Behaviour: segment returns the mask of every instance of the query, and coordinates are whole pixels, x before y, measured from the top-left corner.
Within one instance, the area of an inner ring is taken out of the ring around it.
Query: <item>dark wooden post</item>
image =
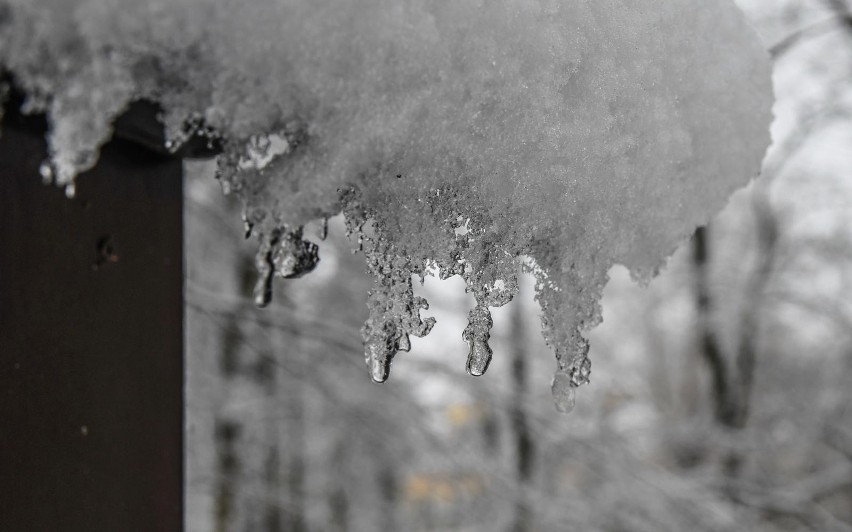
[[[113,140],[103,150],[97,167],[78,178],[76,198],[68,200],[60,188],[42,185],[37,168],[46,157],[44,118],[26,118],[8,113],[0,137],[0,531],[177,532],[183,528],[183,343],[182,166],[180,160],[156,153],[139,142]]]

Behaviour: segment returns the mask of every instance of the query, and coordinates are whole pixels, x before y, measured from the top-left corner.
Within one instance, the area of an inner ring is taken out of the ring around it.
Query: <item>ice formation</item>
[[[257,303],[267,303],[271,276],[296,277],[313,268],[317,248],[303,239],[301,228],[307,221],[343,212],[375,280],[363,333],[370,374],[376,382],[387,378],[393,355],[409,348],[409,335],[427,335],[434,321],[419,317],[428,304],[412,294],[412,275],[462,275],[476,302],[463,336],[469,345],[468,372],[481,375],[489,364],[490,309],[512,300],[522,257],[532,257],[546,340],[555,351],[558,366],[552,389],[559,409],[571,408],[575,388],[589,381],[590,360],[583,333],[600,321],[598,301],[611,264],[625,264],[638,280],[647,280],[681,241],[722,207],[730,193],[756,175],[769,140],[771,92],[768,58],[732,0],[494,0],[256,0],[0,0],[0,61],[26,95],[25,112],[46,112],[49,118],[49,179],[72,188],[75,175],[95,164],[98,149],[110,135],[112,122],[135,98],[159,101],[169,148],[176,149],[194,134],[213,136],[222,147],[218,176],[224,188],[244,200],[247,230],[259,239]]]

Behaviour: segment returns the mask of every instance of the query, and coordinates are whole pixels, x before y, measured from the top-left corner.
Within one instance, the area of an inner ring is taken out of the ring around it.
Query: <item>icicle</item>
[[[398,350],[399,351],[409,352],[411,348],[410,338],[408,334],[404,333],[399,337]]]
[[[376,321],[371,318],[367,320],[362,329],[362,337],[364,338],[365,358],[372,380],[377,383],[385,382],[389,376],[392,362],[395,355],[400,351],[409,351],[411,347],[409,333],[402,330],[392,321],[383,321],[380,326],[376,327]],[[421,336],[418,332],[428,333],[434,323],[434,318],[427,318],[423,323],[422,331],[410,333]]]
[[[302,227],[294,231],[290,231],[285,228],[275,229],[268,235],[260,234],[261,243],[255,258],[255,263],[259,277],[254,289],[254,298],[256,306],[265,307],[270,303],[272,295],[272,280],[275,275],[289,279],[300,277],[314,269],[319,260],[317,245],[302,239]],[[254,225],[247,221],[247,226],[250,230]]]
[[[562,371],[557,371],[554,375],[551,386],[554,403],[557,410],[562,413],[570,413],[573,409],[575,405],[575,387],[571,382],[570,376],[566,373]]]
[[[386,381],[389,376],[392,360],[397,351],[397,345],[393,340],[392,335],[384,334],[381,331],[376,334],[370,334],[364,343],[365,349],[365,359],[369,369],[371,379],[376,383],[382,383]]]
[[[591,361],[588,357],[589,343],[578,332],[571,336],[574,347],[574,351],[570,353],[557,352],[557,360],[559,368],[553,378],[551,389],[555,406],[559,412],[568,413],[573,409],[575,398],[575,388],[588,383],[591,371]]]
[[[486,372],[492,357],[492,351],[488,343],[490,336],[490,330],[493,325],[491,314],[487,306],[478,304],[475,308],[470,311],[468,318],[468,324],[464,330],[462,336],[469,346],[469,352],[466,367],[467,372],[474,376],[481,376]]]
[[[374,277],[374,285],[368,294],[367,304],[370,314],[361,331],[365,349],[365,357],[373,382],[383,382],[388,378],[393,357],[400,351],[407,351],[411,348],[409,335],[420,337],[427,335],[435,324],[435,318],[420,318],[420,311],[429,309],[428,301],[413,294],[412,276],[423,269],[423,264],[414,262],[409,256],[398,252],[392,244],[379,233],[380,226],[370,217],[370,213],[362,207],[359,190],[352,187],[339,190],[346,228],[346,235],[358,243],[358,249],[364,253],[368,271]]]
[[[370,316],[362,328],[361,332],[365,348],[365,357],[373,382],[382,383],[388,378],[392,361],[397,352],[410,350],[411,345],[409,335],[421,337],[429,333],[436,322],[434,318],[421,319],[418,312],[422,309],[429,309],[425,299],[413,295],[410,274],[379,276],[374,287],[368,295],[368,306],[370,310]]]
[[[308,273],[314,269],[319,260],[317,246],[311,242],[302,239],[303,228],[299,227],[296,231],[288,232],[280,239],[280,245],[273,255],[272,259],[276,274],[286,279],[298,278]]]

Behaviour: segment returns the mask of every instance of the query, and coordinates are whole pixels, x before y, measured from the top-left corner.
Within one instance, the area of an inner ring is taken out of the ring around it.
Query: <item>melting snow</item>
[[[50,161],[41,176],[73,192],[74,176],[96,163],[98,149],[110,135],[113,121],[133,99],[147,98],[161,103],[168,147],[175,150],[192,135],[214,136],[224,151],[218,160],[220,182],[244,201],[246,226],[259,239],[257,303],[267,303],[272,276],[298,277],[317,264],[316,246],[304,240],[301,228],[308,221],[343,213],[376,281],[369,299],[370,318],[362,330],[372,379],[387,379],[393,355],[409,346],[409,335],[427,335],[434,321],[419,317],[428,303],[412,294],[411,275],[462,276],[476,301],[464,336],[470,346],[468,372],[481,375],[489,364],[490,307],[504,305],[517,291],[517,271],[525,255],[532,257],[545,336],[558,358],[553,388],[559,409],[570,410],[575,388],[589,380],[588,344],[582,335],[601,320],[598,302],[611,264],[623,263],[637,279],[648,280],[681,241],[722,207],[730,193],[756,175],[769,140],[771,92],[768,57],[731,0],[518,0],[442,2],[427,0],[0,0],[0,60],[28,95],[24,110],[48,114]]]

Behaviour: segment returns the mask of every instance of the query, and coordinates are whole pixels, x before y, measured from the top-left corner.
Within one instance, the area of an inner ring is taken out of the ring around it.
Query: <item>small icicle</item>
[[[72,199],[75,197],[76,191],[76,187],[74,182],[70,182],[72,183],[67,184],[64,189],[65,195],[68,199]]]
[[[488,344],[490,336],[490,330],[493,324],[490,312],[487,306],[477,304],[475,308],[470,311],[468,324],[464,330],[462,336],[469,346],[469,352],[466,367],[467,372],[473,376],[481,376],[486,372],[491,360],[493,352]]]
[[[255,258],[255,264],[259,277],[254,289],[254,299],[256,306],[265,307],[271,302],[273,277],[277,275],[286,278],[294,278],[299,277],[313,270],[318,262],[318,249],[316,245],[301,238],[302,232],[301,228],[295,231],[287,231],[286,228],[274,229],[269,235],[259,234],[261,242]],[[247,220],[247,228],[250,229],[254,226]]]
[[[383,383],[388,379],[392,360],[397,351],[397,347],[393,341],[386,335],[381,332],[370,334],[364,345],[365,349],[365,359],[369,369],[371,380],[376,383]]]
[[[276,274],[286,279],[298,278],[312,271],[319,261],[317,245],[302,239],[302,228],[300,227],[297,231],[289,232],[285,234],[273,256],[272,260]]]
[[[410,352],[411,346],[409,335],[403,332],[399,339],[398,344],[398,351]]]
[[[473,376],[482,376],[486,372],[491,360],[493,353],[487,341],[483,341],[474,339],[470,339],[468,342],[470,349],[467,362],[466,369],[469,374]]]
[[[551,387],[555,408],[561,413],[570,413],[573,409],[575,405],[575,388],[568,373],[559,369],[554,375]]]
[[[589,345],[587,340],[578,333],[573,334],[574,349],[569,363],[565,363],[568,358],[565,354],[556,354],[559,367],[553,378],[552,385],[552,392],[555,406],[559,412],[568,413],[573,409],[575,398],[575,388],[588,383],[591,371],[591,361],[588,357]]]

